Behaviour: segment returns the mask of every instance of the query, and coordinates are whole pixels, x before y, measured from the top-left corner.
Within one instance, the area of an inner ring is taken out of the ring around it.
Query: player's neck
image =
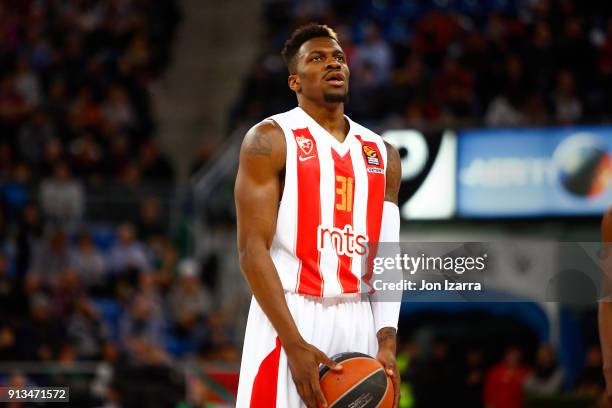
[[[344,104],[342,103],[325,104],[325,105],[309,103],[306,101],[300,101],[299,106],[310,116],[324,129],[341,142],[343,142],[347,135],[349,128],[348,123],[344,117]]]

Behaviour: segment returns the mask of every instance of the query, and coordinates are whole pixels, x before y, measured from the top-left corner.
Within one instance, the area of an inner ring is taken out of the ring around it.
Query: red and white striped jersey
[[[275,234],[271,248],[271,256],[278,272],[285,291],[320,297],[330,297],[359,292],[363,267],[361,260],[367,249],[368,242],[377,243],[379,238],[385,191],[386,148],[381,137],[347,118],[350,128],[345,140],[341,143],[322,127],[302,109],[298,108],[271,117],[282,129],[286,139],[287,151],[284,188],[279,208]]]

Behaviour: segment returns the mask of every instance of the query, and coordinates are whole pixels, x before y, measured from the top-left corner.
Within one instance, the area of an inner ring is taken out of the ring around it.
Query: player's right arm
[[[272,120],[266,120],[250,129],[245,136],[240,153],[240,162],[235,187],[235,198],[237,213],[238,247],[241,269],[259,305],[273,326],[285,351],[295,384],[300,395],[309,408],[316,408],[318,401],[323,407],[327,406],[319,386],[318,370],[319,362],[339,370],[341,368],[319,350],[305,341],[301,336],[286,303],[284,292],[278,273],[269,253],[275,231],[277,216],[281,193],[280,175],[284,168],[286,159],[286,144],[283,132]]]
[[[609,207],[603,218],[601,227],[602,243],[602,252],[600,256],[602,276],[603,296],[598,303],[598,316],[600,343],[601,344],[603,361],[603,372],[606,384],[606,390],[609,406],[612,406],[612,299],[610,295],[612,294],[612,207]]]

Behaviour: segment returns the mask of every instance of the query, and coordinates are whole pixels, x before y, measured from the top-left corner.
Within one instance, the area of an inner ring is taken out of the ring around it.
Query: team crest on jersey
[[[313,141],[309,139],[304,137],[298,136],[295,138],[298,145],[302,151],[305,155],[309,155],[311,153],[313,146]]]
[[[378,156],[378,152],[374,149],[366,145],[363,145],[363,150],[366,160],[369,165],[380,166],[380,161]]]

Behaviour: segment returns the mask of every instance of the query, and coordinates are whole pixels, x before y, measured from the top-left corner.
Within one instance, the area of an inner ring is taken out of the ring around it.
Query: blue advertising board
[[[458,215],[468,217],[512,217],[550,215],[598,215],[612,203],[612,127],[575,127],[571,128],[540,128],[477,130],[467,130],[460,133],[458,143],[457,207]]]

